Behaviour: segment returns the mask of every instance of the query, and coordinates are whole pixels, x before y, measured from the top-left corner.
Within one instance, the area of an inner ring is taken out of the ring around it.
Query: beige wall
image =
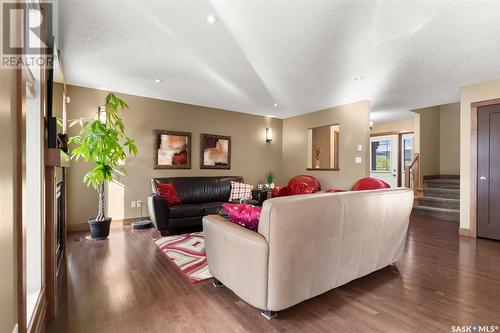
[[[124,218],[139,217],[140,209],[130,207],[131,200],[142,200],[144,205],[150,192],[149,181],[152,177],[183,176],[205,176],[242,175],[246,182],[255,185],[264,181],[267,172],[272,171],[276,176],[277,183],[281,178],[282,148],[282,120],[179,103],[164,101],[130,95],[116,94],[127,102],[130,108],[122,113],[127,134],[136,140],[139,150],[139,156],[128,158],[127,163],[128,176],[120,177],[120,184],[111,184],[108,192],[113,194],[110,216],[116,218]],[[192,168],[188,170],[153,170],[153,129],[183,131],[192,133]],[[93,189],[88,189],[82,182],[83,175],[91,166],[88,162],[72,162],[68,175],[68,208],[69,224],[85,223],[97,213],[97,195]],[[232,162],[231,170],[199,170],[199,139],[201,133],[228,135],[232,137]],[[71,102],[68,106],[68,118],[90,117],[96,114],[98,106],[103,104],[107,92],[69,85],[68,92]],[[265,139],[265,127],[273,127],[273,141],[268,144]],[[142,211],[147,214],[146,206]]]
[[[440,174],[445,175],[460,175],[460,102],[440,106]]]
[[[430,175],[460,175],[460,145],[459,141],[460,125],[459,111],[460,103],[451,103],[443,105],[411,110],[417,114],[415,121],[415,152],[420,152],[421,166],[421,176]]]
[[[419,140],[420,162],[420,173],[422,177],[426,175],[436,175],[440,174],[440,109],[438,105],[434,107],[431,107],[414,110],[412,111],[419,114],[419,119],[420,123],[419,130]]]
[[[14,182],[16,173],[15,155],[16,141],[16,124],[15,120],[16,114],[16,79],[14,70],[0,70],[0,150],[2,154],[0,161],[0,211],[2,215],[2,220],[0,224],[0,302],[0,332],[12,332],[17,322],[17,287],[16,244],[15,223],[16,219],[15,204],[14,198],[16,197],[15,186]]]
[[[283,179],[285,183],[295,175],[306,174],[311,175],[319,179],[323,189],[334,188],[350,188],[355,181],[369,175],[369,102],[361,101],[286,119],[283,122]],[[339,161],[340,171],[322,171],[306,170],[307,164],[307,146],[308,128],[323,126],[333,124],[339,124],[340,140],[340,152]],[[362,156],[362,164],[354,164],[356,156]],[[357,144],[362,144],[363,152],[357,152]]]
[[[460,227],[466,229],[470,228],[470,191],[471,187],[476,185],[471,183],[470,179],[471,161],[471,143],[470,139],[471,133],[471,103],[481,101],[500,98],[500,80],[494,80],[463,87],[460,92],[460,172],[461,176],[460,195]]]
[[[376,134],[392,132],[413,132],[415,129],[415,116],[414,118],[393,121],[383,122],[375,122],[371,131],[370,130],[370,134]]]

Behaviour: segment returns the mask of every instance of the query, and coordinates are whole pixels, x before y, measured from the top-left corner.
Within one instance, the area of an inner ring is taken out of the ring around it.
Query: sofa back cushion
[[[403,251],[408,224],[413,202],[413,192],[408,189],[386,189],[382,190],[335,193],[321,193],[302,196],[291,196],[271,199],[264,202],[259,222],[258,231],[269,243],[268,283],[268,308],[280,310],[386,266],[398,260]]]
[[[178,177],[156,178],[152,178],[152,189],[153,193],[158,193],[156,189],[156,183],[170,183],[174,185],[182,203],[185,204],[211,202],[228,202],[231,189],[231,181],[243,182],[243,178],[238,176],[226,176],[224,177]]]

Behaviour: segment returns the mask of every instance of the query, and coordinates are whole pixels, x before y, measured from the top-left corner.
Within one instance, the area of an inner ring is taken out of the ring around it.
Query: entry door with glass
[[[397,187],[398,173],[398,168],[399,170],[397,155],[398,157],[398,135],[390,135],[386,136],[370,137],[370,176],[376,178],[380,179],[388,183],[392,187]]]
[[[401,178],[400,176],[401,182],[401,186],[406,187],[412,187],[411,184],[405,184],[405,168],[410,165],[413,157],[414,137],[414,133],[407,133],[405,134],[401,134],[401,166],[400,170]]]

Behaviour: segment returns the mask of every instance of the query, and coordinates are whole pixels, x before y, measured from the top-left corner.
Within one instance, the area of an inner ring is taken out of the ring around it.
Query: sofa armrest
[[[260,207],[263,203],[267,198],[267,194],[268,192],[264,190],[252,190],[252,198],[257,201],[258,201]]]
[[[203,227],[208,265],[211,274],[248,303],[260,309],[267,309],[268,249],[268,244],[264,237],[258,233],[245,228],[229,221],[221,216],[215,215],[208,215],[203,218]]]
[[[151,220],[157,229],[162,233],[166,232],[168,230],[169,222],[168,224],[169,214],[169,205],[167,201],[162,196],[153,193],[149,195],[148,200],[148,205],[149,215]]]

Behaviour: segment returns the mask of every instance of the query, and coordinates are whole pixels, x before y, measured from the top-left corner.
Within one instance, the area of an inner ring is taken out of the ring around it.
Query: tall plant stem
[[[98,214],[96,218],[96,221],[103,221],[105,218],[104,199],[104,184],[101,184],[99,188],[98,187],[99,203]]]

